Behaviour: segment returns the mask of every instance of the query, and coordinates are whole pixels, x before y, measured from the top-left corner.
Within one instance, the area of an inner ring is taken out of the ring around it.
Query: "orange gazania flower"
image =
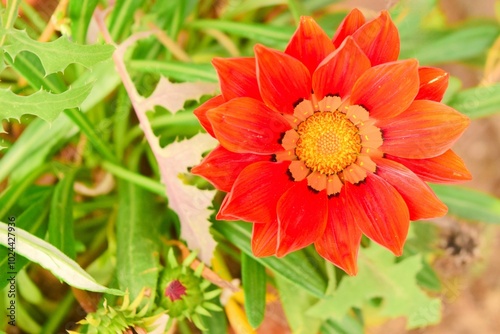
[[[469,124],[469,119],[451,108],[440,103],[448,82],[448,74],[438,68],[420,67],[415,59],[397,61],[399,50],[398,32],[386,11],[368,23],[359,10],[353,10],[342,22],[332,41],[312,18],[304,16],[284,53],[256,44],[254,58],[214,59],[213,63],[218,73],[222,94],[211,99],[197,109],[195,113],[206,130],[219,141],[220,145],[192,170],[210,181],[219,189],[228,192],[218,214],[217,219],[249,221],[253,223],[252,250],[256,256],[283,256],[313,243],[320,255],[352,275],[357,273],[356,258],[362,234],[389,249],[396,255],[401,255],[410,221],[443,216],[448,210],[424,181],[451,183],[472,178],[461,160],[450,148]]]

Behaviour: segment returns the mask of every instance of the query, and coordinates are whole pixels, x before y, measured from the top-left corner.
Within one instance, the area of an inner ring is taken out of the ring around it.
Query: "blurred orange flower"
[[[424,181],[447,183],[469,180],[471,176],[460,158],[450,148],[470,123],[468,118],[440,102],[448,84],[448,74],[438,68],[420,67],[415,59],[397,61],[400,47],[398,31],[387,12],[382,12],[378,18],[367,22],[360,11],[354,9],[342,22],[332,40],[311,17],[303,17],[284,53],[256,44],[254,58],[214,59],[213,63],[218,73],[222,93],[203,104],[195,112],[204,128],[221,143],[192,172],[203,176],[221,190],[228,192],[218,214],[217,219],[249,221],[253,223],[252,248],[256,256],[282,256],[313,244],[320,255],[353,276],[357,271],[356,258],[362,234],[389,249],[396,255],[401,255],[410,221],[443,216],[448,210]]]

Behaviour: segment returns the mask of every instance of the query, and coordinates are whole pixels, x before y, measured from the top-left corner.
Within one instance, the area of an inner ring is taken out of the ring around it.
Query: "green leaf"
[[[111,12],[109,27],[110,33],[112,38],[116,42],[125,38],[129,35],[131,26],[134,22],[133,18],[135,14],[136,10],[144,4],[145,0],[117,0],[114,4],[112,14]]]
[[[250,325],[254,328],[259,327],[263,320],[265,311],[266,283],[266,278],[265,267],[252,256],[250,256],[243,252],[241,255],[242,277],[242,282],[244,290],[244,297],[245,311]]]
[[[152,194],[130,183],[121,181],[119,185],[119,210],[116,224],[117,234],[117,278],[121,290],[128,290],[135,299],[144,287],[150,291],[149,298],[145,298],[144,302],[153,303],[159,274],[159,248],[158,227],[160,214]]]
[[[45,164],[44,165],[38,166],[26,177],[15,182],[11,182],[11,184],[4,190],[0,196],[0,219],[5,218],[15,204],[21,196],[36,179],[43,173],[47,171],[49,165]]]
[[[499,224],[500,222],[500,199],[488,194],[475,190],[463,187],[455,186],[431,185],[431,187],[439,198],[448,206],[449,213],[457,216],[466,219],[488,223]]]
[[[299,334],[318,333],[321,323],[319,319],[306,315],[306,310],[319,300],[318,299],[308,294],[303,290],[297,290],[294,284],[277,274],[275,278],[276,285],[278,290],[282,306],[289,324],[294,334]],[[245,293],[247,289],[245,286]]]
[[[230,21],[214,20],[198,20],[188,24],[188,26],[192,28],[209,29],[217,29],[238,36],[247,38],[267,44],[272,44],[281,43],[286,44],[296,29],[293,27],[289,27],[275,26],[267,24],[263,24],[243,23]]]
[[[9,90],[0,90],[0,104],[2,107],[0,110],[0,120],[13,118],[19,120],[22,115],[29,114],[37,116],[48,122],[52,122],[66,109],[79,107],[89,94],[92,88],[92,84],[88,84],[80,87],[70,89],[63,93],[59,94],[54,94],[41,90],[29,96],[20,96],[15,94]]]
[[[135,70],[145,73],[159,73],[169,78],[173,78],[177,80],[189,82],[201,81],[206,82],[217,82],[218,80],[215,70],[211,64],[195,64],[170,61],[142,60],[133,60],[127,63],[129,68]]]
[[[381,316],[393,318],[403,316],[408,317],[407,328],[413,328],[436,323],[440,320],[440,300],[428,297],[417,284],[416,275],[422,268],[420,255],[407,258],[400,262],[395,263],[393,254],[379,246],[374,244],[368,248],[361,250],[359,260],[359,271],[357,276],[353,277],[344,276],[337,289],[332,295],[325,298],[309,309],[308,314],[323,319],[333,318],[335,320],[340,320],[347,314],[352,307],[363,308],[369,306],[370,299],[377,298],[382,298],[382,303],[379,309]]]
[[[320,331],[321,334],[364,334],[365,331],[361,322],[352,315],[348,315],[340,321],[329,319],[322,324]]]
[[[71,286],[84,290],[107,293],[115,295],[125,295],[122,291],[115,289],[109,289],[99,284],[73,260],[68,257],[56,248],[45,241],[20,228],[11,226],[0,221],[0,243],[9,249],[11,248],[8,242],[9,233],[14,233],[15,241],[13,245],[16,253],[25,257],[31,261],[37,263],[46,269],[50,271],[57,277]]]
[[[443,36],[437,38],[431,35],[426,39],[424,43],[420,43],[412,52],[411,57],[417,58],[421,64],[432,64],[470,59],[479,56],[484,55],[488,49],[493,44],[499,33],[499,29],[497,25],[492,23],[487,23],[479,24],[459,27],[447,33]]]
[[[97,5],[99,0],[70,0],[68,7],[68,14],[71,21],[71,30],[73,39],[77,41],[78,43],[83,44],[86,42],[87,30],[94,10]]]
[[[7,32],[7,45],[4,46],[4,51],[10,55],[14,60],[21,51],[28,51],[33,53],[40,59],[46,74],[64,71],[68,65],[75,63],[80,64],[87,68],[89,68],[100,62],[111,58],[114,51],[114,47],[110,45],[82,45],[72,42],[65,36],[63,36],[52,42],[41,42],[31,39],[26,32],[12,29]]]
[[[302,288],[314,296],[318,297],[322,297],[326,289],[326,280],[322,275],[320,268],[316,267],[314,261],[302,250],[290,254],[282,258],[271,257],[263,258],[257,258],[255,259],[266,267],[271,269],[291,282],[298,287]],[[252,255],[251,246],[251,224],[234,222],[217,222],[212,225],[214,229],[221,233],[224,237],[238,247],[242,251],[249,255]]]
[[[500,111],[500,84],[494,84],[492,85],[472,88],[456,93],[447,104],[470,117],[470,118],[475,119],[496,114]]]
[[[67,167],[67,170],[64,176],[56,185],[54,195],[51,202],[51,209],[49,219],[49,236],[48,241],[69,257],[73,259],[76,258],[74,229],[73,214],[73,198],[74,194],[73,189],[74,181],[77,170]]]
[[[46,220],[49,210],[49,199],[53,189],[50,189],[29,207],[16,219],[16,228],[23,228],[28,232],[42,239],[47,230],[47,220]],[[8,268],[8,250],[4,247],[0,247],[0,268]],[[16,256],[15,267],[13,271],[18,272],[30,261],[22,256]],[[8,277],[7,270],[2,270],[0,273],[0,289],[6,286]]]

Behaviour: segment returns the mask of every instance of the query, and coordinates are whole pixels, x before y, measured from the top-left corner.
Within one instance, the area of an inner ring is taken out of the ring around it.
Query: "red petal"
[[[279,113],[284,113],[293,114],[294,107],[296,103],[303,99],[309,99],[311,94],[311,77],[309,71],[303,63],[289,55],[260,45],[255,45],[255,51],[257,62],[257,77],[262,98],[267,105]]]
[[[390,17],[389,13],[383,10],[377,19],[368,22],[353,33],[353,38],[371,61],[372,66],[397,60],[399,55],[400,47],[399,34],[397,29]]]
[[[255,58],[232,58],[228,59],[218,58],[214,58],[212,62],[218,74],[222,93],[226,101],[238,97],[251,97],[258,100],[261,100],[256,75],[256,69]]]
[[[215,108],[219,106],[225,102],[223,95],[218,95],[208,100],[200,106],[194,110],[194,113],[205,130],[213,137],[215,137],[212,126],[206,115],[208,110]]]
[[[279,228],[278,237],[278,248],[276,254],[279,258],[294,251],[305,247],[315,242],[324,232],[326,225],[328,211],[327,210],[327,200],[326,191],[316,192],[310,189],[307,185],[307,180],[294,183],[292,187],[285,192],[278,202],[277,208]]]
[[[254,223],[267,223],[277,220],[276,209],[279,198],[293,185],[287,173],[289,162],[278,163],[268,162],[256,162],[243,169],[237,178],[230,193],[227,194],[217,216],[217,219],[235,220],[235,218]]]
[[[279,114],[271,110],[260,101],[250,98],[243,97],[233,99],[216,108],[212,109],[207,112],[207,116],[211,123],[216,137],[225,148],[233,152],[243,153],[271,154],[283,150],[279,142],[283,133],[290,129],[289,123]]]
[[[434,101],[418,100],[413,102],[405,112],[393,119],[380,121],[377,125],[381,128],[383,135],[383,143],[380,149],[385,153],[405,158],[416,159],[432,158],[445,153],[462,134],[470,122],[469,119],[452,108],[440,103]]]
[[[370,117],[377,119],[382,119],[394,117],[407,109],[417,94],[419,85],[418,70],[418,61],[411,59],[407,60],[389,63],[370,68],[361,76],[352,89],[351,104],[361,105],[370,112]]]
[[[392,251],[397,256],[402,254],[405,240],[408,232],[409,224],[409,213],[407,205],[397,190],[381,178],[374,174],[369,174],[364,182],[354,185],[348,182],[345,184],[347,201],[349,209],[354,216],[354,219],[363,233],[371,239]]]
[[[467,169],[462,159],[451,150],[448,150],[441,155],[427,159],[407,159],[393,156],[386,154],[386,158],[393,160],[402,164],[411,170],[423,180],[428,182],[443,183],[455,183],[467,181],[473,179],[470,173]]]
[[[328,56],[319,66],[313,75],[312,82],[314,94],[318,100],[322,100],[326,95],[338,95],[342,98],[350,95],[352,88],[358,79],[366,70],[370,68],[370,61],[349,36],[345,41],[336,51]]]
[[[204,159],[201,164],[192,168],[191,173],[202,176],[213,184],[218,189],[227,192],[231,190],[234,182],[241,171],[250,164],[260,161],[271,161],[271,155],[259,155],[247,153],[234,153],[219,145],[208,155]]]
[[[361,11],[356,8],[354,8],[344,19],[339,26],[333,38],[333,42],[334,46],[338,48],[347,37],[351,35],[362,26],[365,22],[365,18]]]
[[[339,196],[332,197],[328,201],[328,219],[325,231],[322,237],[315,242],[315,247],[318,253],[324,258],[342,269],[350,275],[357,275],[357,256],[362,234],[355,221],[353,216],[347,208],[344,187]]]
[[[388,182],[398,191],[405,201],[409,210],[411,220],[426,219],[444,216],[447,212],[447,208],[437,197],[427,184],[411,171],[397,162],[386,159],[373,159],[377,165],[377,174]]]
[[[252,251],[255,256],[260,257],[270,256],[275,254],[277,246],[278,224],[276,220],[263,224],[253,224],[252,241]]]
[[[326,56],[335,50],[335,48],[327,34],[323,30],[311,17],[302,16],[298,28],[292,37],[285,51],[285,53],[290,55],[299,60],[309,69],[310,73],[313,73],[316,68]]]
[[[439,102],[441,101],[446,90],[448,86],[449,74],[441,69],[432,67],[420,67],[419,70],[420,86],[419,91],[415,99],[418,100],[431,100]]]

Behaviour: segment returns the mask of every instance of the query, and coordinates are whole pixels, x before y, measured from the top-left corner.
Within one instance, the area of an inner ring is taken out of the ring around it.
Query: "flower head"
[[[444,215],[448,210],[424,181],[449,183],[470,179],[470,175],[462,161],[450,148],[468,126],[469,119],[440,102],[448,84],[448,74],[438,68],[420,67],[415,59],[399,61],[399,34],[388,13],[383,11],[378,18],[367,22],[361,12],[353,10],[342,22],[332,40],[311,17],[304,17],[284,52],[256,45],[254,58],[214,59],[213,63],[219,75],[222,94],[211,99],[197,109],[195,113],[204,127],[221,144],[192,170],[210,181],[219,189],[228,193],[216,218],[228,220],[245,220],[253,223],[252,248],[256,256],[283,256],[313,243],[320,255],[352,275],[357,273],[356,258],[362,233],[400,256],[406,237],[410,220],[432,218]]]

